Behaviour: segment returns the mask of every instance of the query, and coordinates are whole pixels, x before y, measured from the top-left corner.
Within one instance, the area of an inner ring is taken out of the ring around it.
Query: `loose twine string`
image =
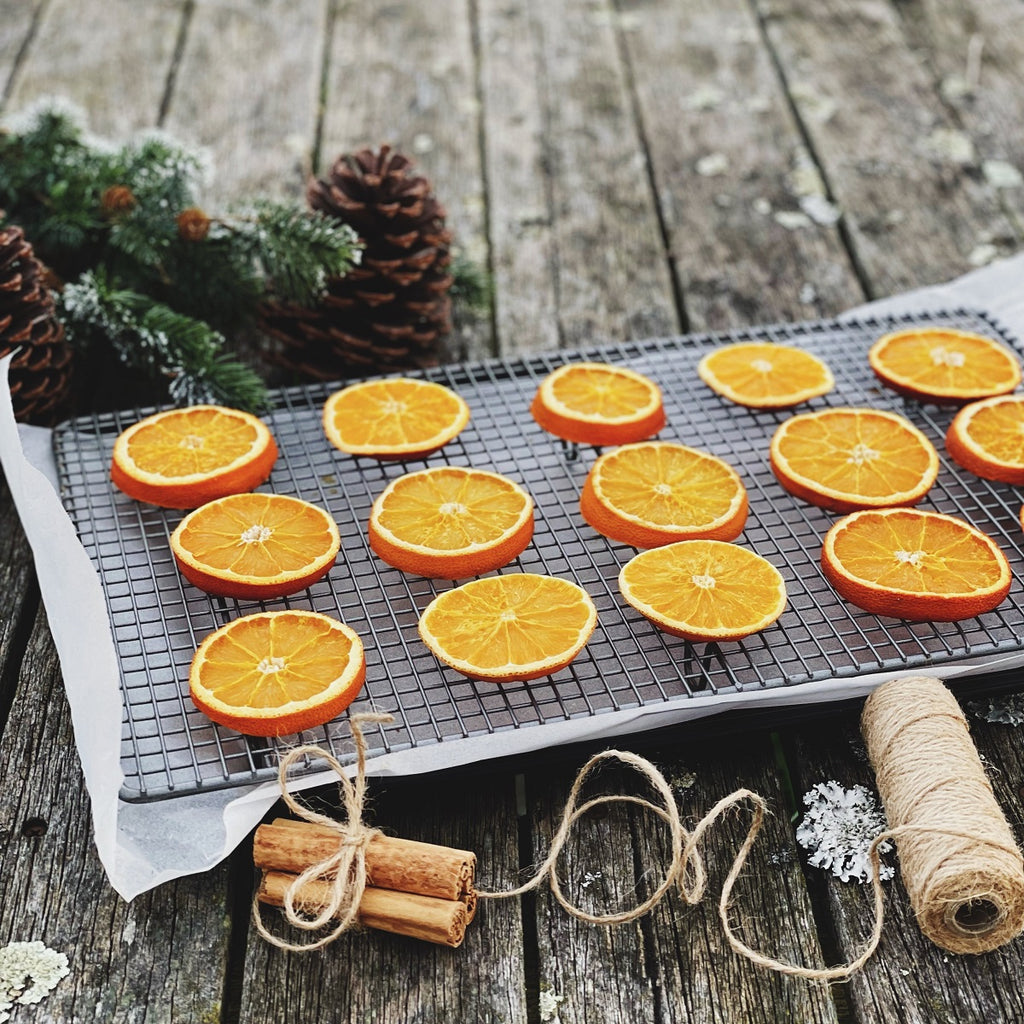
[[[684,827],[669,783],[651,762],[629,751],[607,750],[593,755],[577,774],[546,857],[529,880],[512,890],[476,892],[480,899],[512,898],[536,890],[547,879],[554,897],[567,913],[590,924],[611,925],[633,921],[655,908],[673,887],[688,906],[700,903],[707,891],[707,874],[699,848],[705,833],[729,810],[747,802],[753,806],[751,824],[722,886],[718,904],[719,921],[731,949],[756,965],[787,975],[819,982],[843,981],[862,968],[879,946],[884,916],[879,847],[888,840],[899,840],[904,880],[922,931],[936,943],[955,952],[977,952],[995,948],[1024,930],[1024,861],[994,797],[956,701],[937,680],[918,677],[887,682],[867,700],[863,729],[892,827],[875,837],[868,850],[873,900],[873,926],[862,951],[847,964],[826,968],[807,967],[772,958],[752,948],[737,935],[730,920],[730,898],[768,811],[766,800],[750,789],[739,789],[719,800],[690,832]],[[392,721],[391,715],[352,715],[351,726],[357,754],[356,781],[352,783],[337,760],[316,745],[292,750],[281,762],[279,775],[283,797],[294,814],[338,832],[339,852],[301,872],[283,898],[285,917],[294,927],[314,931],[337,919],[332,931],[310,944],[295,944],[268,933],[254,898],[254,914],[259,934],[278,948],[295,951],[321,948],[358,923],[358,908],[367,880],[364,851],[378,831],[361,823],[366,784],[363,724]],[[653,813],[669,827],[671,860],[659,885],[644,901],[617,912],[596,915],[573,904],[562,890],[556,867],[578,820],[597,807],[612,804],[633,805]],[[285,788],[288,769],[300,757],[323,757],[339,775],[347,820],[336,821],[296,802]],[[613,761],[634,769],[658,796],[659,803],[632,795],[603,795],[580,802],[584,784],[599,767]],[[304,908],[297,894],[309,880],[332,878],[327,904]],[[980,903],[994,908],[994,916],[980,924],[959,916],[961,909]],[[965,777],[971,783],[965,794],[956,794],[956,784]],[[949,697],[929,703],[935,684]],[[949,840],[958,841],[951,868]],[[950,737],[947,724],[952,718],[957,726]],[[955,801],[954,816],[948,814],[950,799]]]

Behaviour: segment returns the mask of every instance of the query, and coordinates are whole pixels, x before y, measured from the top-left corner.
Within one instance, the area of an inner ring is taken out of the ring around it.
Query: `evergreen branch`
[[[71,345],[85,349],[105,338],[125,365],[167,379],[170,398],[179,403],[215,402],[257,412],[267,408],[267,395],[263,382],[253,371],[223,352],[224,337],[203,321],[183,315],[143,294],[110,286],[103,274],[90,272],[65,287],[58,300],[58,309]]]
[[[492,281],[489,274],[463,252],[458,250],[455,255],[450,271],[453,277],[453,282],[449,294],[454,304],[459,304],[472,311],[481,312],[490,306],[492,298]]]
[[[308,212],[268,200],[263,200],[253,204],[243,215],[225,222],[241,257],[259,265],[268,283],[267,288],[278,298],[301,305],[314,305],[324,294],[329,278],[343,276],[358,262],[362,251],[355,232],[348,226],[317,212]]]

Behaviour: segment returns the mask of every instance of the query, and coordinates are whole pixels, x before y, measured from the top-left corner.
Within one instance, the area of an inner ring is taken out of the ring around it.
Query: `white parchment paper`
[[[0,459],[34,555],[40,588],[60,660],[82,766],[92,805],[96,847],[112,887],[126,900],[176,877],[210,869],[223,858],[252,830],[279,795],[276,782],[147,803],[128,803],[118,799],[123,777],[119,761],[122,711],[115,650],[98,578],[57,495],[49,431],[16,425],[6,384],[10,356],[0,362]],[[600,739],[715,714],[735,705],[747,708],[812,703],[862,696],[896,673],[879,673],[839,682],[827,681],[739,694],[697,696],[676,707],[657,706],[393,753],[373,759],[367,767],[373,775],[415,774],[565,743]],[[927,288],[849,310],[849,317],[964,309],[984,310],[1020,338],[1024,338],[1024,252],[942,285]],[[1016,654],[943,668],[943,679],[974,672],[1012,669],[1024,664],[1024,655]],[[325,774],[296,781],[295,789],[331,781]]]

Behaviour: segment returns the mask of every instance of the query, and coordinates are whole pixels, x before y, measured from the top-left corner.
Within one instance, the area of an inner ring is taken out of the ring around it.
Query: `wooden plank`
[[[31,554],[5,481],[0,471],[0,732],[16,687],[21,659],[38,599],[35,589]]]
[[[981,238],[1013,231],[992,188],[978,179],[971,162],[958,152],[957,126],[943,107],[920,56],[906,44],[894,7],[871,0],[774,0],[761,6],[766,28],[790,92],[843,216],[856,257],[875,296],[950,279],[969,269],[969,257]]]
[[[435,0],[431,4],[413,3],[370,4],[350,0],[340,4],[334,26],[324,101],[322,138],[318,171],[325,174],[336,156],[387,143],[414,161],[415,171],[426,176],[447,213],[446,223],[453,233],[455,247],[484,269],[489,259],[485,225],[484,190],[479,140],[481,113],[477,97],[469,0]],[[479,315],[463,315],[447,345],[449,358],[474,358],[494,353],[488,310]]]
[[[62,691],[60,669],[44,615],[39,613],[23,665],[20,685],[0,745],[5,784],[0,791],[0,861],[4,866],[0,890],[0,933],[6,941],[40,941],[68,956],[71,972],[36,1010],[33,1020],[53,1022],[92,1019],[111,1021],[136,1020],[140,1006],[150,1020],[219,1021],[228,942],[226,868],[167,884],[127,904],[110,888],[93,846],[89,803],[77,759],[70,716]]]
[[[249,934],[240,1019],[250,1024],[274,1024],[284,1020],[378,1021],[478,1021],[484,1024],[526,1020],[522,925],[517,900],[482,901],[461,948],[451,949],[369,930],[342,936],[322,954],[287,953],[271,947],[252,929]],[[368,822],[392,835],[470,850],[478,854],[477,888],[505,890],[517,884],[517,819],[512,777],[454,772],[425,779],[371,780]],[[281,923],[276,911],[266,911],[267,924],[275,928]],[[270,819],[283,813],[283,804],[268,815]],[[305,935],[291,936],[292,941],[304,941]]]
[[[553,340],[570,348],[611,341],[677,332],[680,324],[644,152],[617,43],[610,4],[574,0],[560,4],[500,3],[480,3],[482,73],[490,219],[494,250],[493,263],[499,296],[497,311],[501,352],[508,353],[550,347]]]
[[[563,1024],[592,1020],[593,1005],[601,1005],[603,1021],[631,1022],[730,1020],[771,1024],[784,1020],[826,1022],[838,1020],[828,989],[751,965],[731,950],[719,924],[717,906],[721,885],[750,824],[749,808],[727,814],[707,835],[701,851],[709,872],[709,889],[702,904],[690,909],[673,890],[641,921],[610,928],[579,922],[558,906],[545,888],[537,895],[541,993],[548,991]],[[648,746],[641,736],[615,745],[642,754],[656,764],[673,789],[688,828],[723,797],[744,786],[764,796],[772,809],[732,897],[732,918],[744,940],[763,953],[796,964],[823,967],[810,904],[786,819],[786,804],[766,732],[716,740],[696,739],[709,728],[704,724],[681,729],[671,749]],[[661,883],[671,859],[667,830],[651,812],[612,807],[583,820],[558,868],[568,896],[590,913],[605,913],[640,903]],[[530,775],[526,794],[535,802],[535,860],[545,856],[576,769]],[[637,773],[603,768],[583,796],[607,792],[651,796]],[[677,752],[683,743],[689,752],[683,758]]]
[[[13,87],[12,78],[31,41],[40,11],[47,0],[35,0],[31,3],[26,3],[22,0],[0,0],[0,108],[4,105],[3,101]]]
[[[741,0],[692,0],[684,5],[669,0],[630,5],[618,20],[636,93],[670,249],[680,280],[690,330],[710,330],[747,324],[797,320],[834,315],[864,298],[829,209],[811,155],[804,145],[749,5]],[[818,217],[817,221],[801,210],[801,202]]]
[[[1024,11],[1016,0],[923,0],[900,7],[904,27],[914,47],[925,54],[937,89],[974,144],[983,179],[999,190],[998,195],[1017,227],[1017,236],[997,236],[980,240],[979,245],[989,248],[975,253],[979,263],[987,256],[1012,252],[1024,231],[1024,187],[1018,177],[1024,173],[1024,141],[1018,128],[1024,119]],[[1009,167],[991,165],[990,160]]]
[[[165,0],[142,4],[127,0],[54,0],[46,7],[33,44],[18,75],[6,109],[16,111],[39,97],[55,96],[70,99],[85,110],[91,130],[118,140],[141,128],[155,126],[174,54],[184,3],[180,0]]]
[[[226,4],[205,0],[196,0],[165,120],[165,127],[177,137],[209,148],[215,168],[208,194],[212,201],[241,200],[258,195],[302,197],[315,135],[326,15],[325,0],[267,0],[258,4]]]
[[[885,923],[881,945],[864,970],[853,976],[846,989],[856,1019],[921,1024],[955,1020],[959,1024],[981,1024],[1024,1019],[1024,995],[1020,983],[1020,941],[979,956],[958,956],[933,946],[918,930],[901,879],[886,882]],[[855,717],[847,716],[825,725],[793,732],[798,795],[817,783],[834,780],[847,789],[859,784],[875,789]],[[1023,770],[1020,731],[1008,726],[991,726],[971,719],[971,732],[984,758],[999,802],[1012,823],[1019,824],[1024,814],[1019,782]],[[869,889],[857,883],[844,883],[825,871],[808,866],[808,872],[825,891],[829,913],[835,924],[840,957],[852,959],[860,950],[873,922]],[[899,863],[889,854],[889,863]]]

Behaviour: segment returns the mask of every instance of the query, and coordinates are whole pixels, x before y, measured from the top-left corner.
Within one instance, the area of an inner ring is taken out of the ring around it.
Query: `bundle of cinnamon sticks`
[[[368,883],[359,904],[359,920],[364,926],[453,947],[460,946],[477,907],[474,881],[476,858],[472,852],[376,834],[365,849]],[[253,855],[255,866],[264,872],[257,896],[262,903],[282,907],[285,893],[302,871],[327,859],[338,850],[339,833],[325,826],[304,821],[280,818],[255,830]],[[327,906],[328,880],[309,881],[296,896],[308,907]]]

